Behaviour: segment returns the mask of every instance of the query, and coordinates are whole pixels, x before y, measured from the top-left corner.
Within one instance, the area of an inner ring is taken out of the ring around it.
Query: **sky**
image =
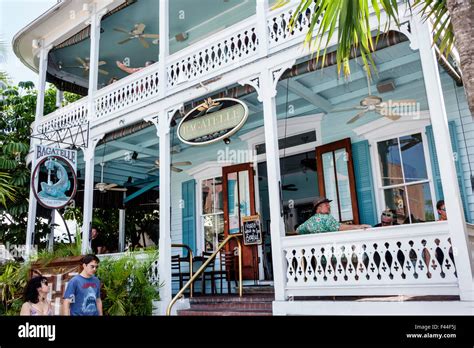
[[[32,81],[37,84],[38,75],[25,66],[15,55],[12,48],[12,40],[15,34],[42,14],[57,3],[57,0],[0,0],[0,39],[5,42],[7,47],[7,53],[6,57],[0,55],[0,70],[6,71],[15,85],[21,81]]]

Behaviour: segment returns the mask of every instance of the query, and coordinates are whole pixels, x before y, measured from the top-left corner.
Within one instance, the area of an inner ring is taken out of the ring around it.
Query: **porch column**
[[[256,26],[257,36],[259,40],[259,57],[266,57],[268,54],[268,30],[267,21],[266,17],[268,12],[268,0],[257,0],[256,5],[257,28]]]
[[[119,209],[119,237],[118,250],[119,252],[123,252],[124,251],[125,243],[125,226],[126,210],[124,209]]]
[[[94,95],[97,90],[99,62],[100,35],[101,21],[102,16],[106,13],[106,10],[97,11],[97,5],[93,3],[89,4],[90,18],[87,22],[91,26],[90,35],[91,42],[90,45],[90,51],[89,74],[89,87],[88,91],[89,101],[93,106],[93,99]],[[91,114],[92,117],[92,111]]]
[[[270,218],[271,222],[270,227],[275,296],[275,301],[285,301],[286,264],[281,245],[281,238],[285,236],[285,232],[283,216],[280,163],[279,155],[278,132],[276,104],[276,85],[281,75],[285,70],[294,64],[290,62],[287,66],[275,69],[264,70],[261,74],[260,78],[259,99],[263,104],[264,131],[265,135],[267,169],[270,211]]]
[[[463,209],[460,192],[457,183],[457,176],[447,119],[447,117],[438,66],[433,45],[433,36],[428,21],[423,23],[417,15],[412,18],[412,26],[419,49],[424,79],[435,143],[439,163],[441,180],[444,190],[444,197],[448,218],[448,223],[457,271],[461,300],[473,300],[473,286],[472,263]]]
[[[158,94],[161,99],[165,97],[166,93],[167,83],[166,60],[169,53],[169,0],[160,0],[159,5],[159,68],[158,76],[159,76]]]
[[[81,253],[84,254],[88,253],[90,249],[89,243],[89,239],[91,228],[93,213],[94,172],[95,148],[98,142],[102,137],[103,135],[89,142],[89,147],[81,149],[83,150],[85,165],[84,173],[85,177],[84,188],[83,216],[82,235],[82,240]]]
[[[34,127],[38,125],[44,113],[44,100],[46,84],[46,75],[48,59],[48,53],[51,47],[44,47],[44,41],[42,40],[33,43],[35,45],[39,45],[39,70],[37,90],[38,90]],[[28,259],[31,253],[31,249],[34,243],[34,236],[36,215],[37,205],[37,201],[32,189],[30,188],[28,213],[27,224],[27,229],[25,247],[25,257]],[[34,181],[34,185],[37,186],[38,182],[38,176],[33,177],[33,174],[36,163],[34,156],[31,161],[31,181]],[[35,145],[38,143],[38,139],[31,138],[30,143],[30,150],[34,150]]]

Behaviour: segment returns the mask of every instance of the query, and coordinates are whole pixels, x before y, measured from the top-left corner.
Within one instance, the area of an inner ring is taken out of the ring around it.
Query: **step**
[[[196,296],[190,299],[191,305],[195,304],[204,303],[208,304],[221,303],[244,303],[259,302],[272,303],[274,300],[274,294],[252,294],[250,295],[243,295],[241,298],[237,295],[224,295],[202,296]]]
[[[201,310],[188,309],[186,310],[181,310],[177,311],[177,316],[272,316],[272,311],[242,310],[231,310],[223,309]]]
[[[243,289],[243,294],[274,294],[274,287],[271,285],[244,285],[242,291]]]
[[[192,310],[223,310],[225,309],[231,311],[241,310],[246,311],[250,311],[254,310],[259,311],[267,311],[272,312],[272,302],[220,302],[218,303],[194,303],[190,306]]]

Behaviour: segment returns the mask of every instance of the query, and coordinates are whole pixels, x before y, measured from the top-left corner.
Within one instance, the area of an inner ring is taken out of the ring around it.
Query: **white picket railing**
[[[287,296],[382,295],[457,295],[459,292],[452,248],[446,221],[429,223],[376,228],[363,231],[346,231],[287,237],[282,238],[283,251],[287,261],[286,282]]]

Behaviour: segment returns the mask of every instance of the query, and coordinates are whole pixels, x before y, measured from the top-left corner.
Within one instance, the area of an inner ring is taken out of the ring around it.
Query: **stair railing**
[[[215,252],[207,259],[190,279],[180,290],[174,297],[171,301],[167,308],[166,315],[170,316],[172,307],[175,303],[183,294],[186,289],[193,284],[193,283],[205,270],[209,264],[215,259],[217,255],[220,251],[230,240],[235,238],[237,240],[238,248],[238,254],[239,276],[239,297],[242,297],[242,248],[240,238],[243,235],[241,233],[230,235],[220,244]]]
[[[171,244],[171,248],[172,247],[186,248],[188,252],[189,262],[189,279],[191,279],[193,275],[193,254],[192,250],[188,245],[184,244]],[[191,284],[190,289],[190,296],[192,299],[193,293],[193,284]]]

